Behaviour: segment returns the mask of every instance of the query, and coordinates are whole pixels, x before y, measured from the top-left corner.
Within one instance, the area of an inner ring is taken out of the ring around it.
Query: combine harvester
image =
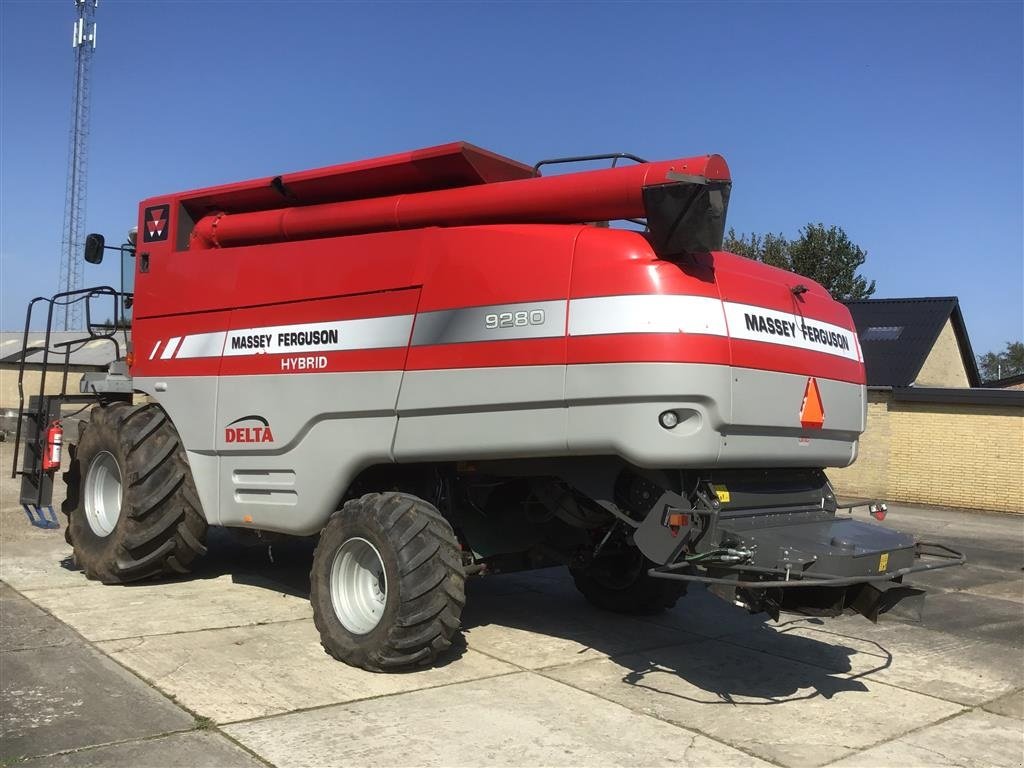
[[[629,155],[563,159],[527,166],[462,142],[356,163],[153,198],[140,203],[132,296],[103,287],[36,301],[51,309],[66,301],[132,300],[131,349],[107,373],[86,376],[77,395],[34,396],[25,412],[24,505],[34,520],[47,508],[64,403],[96,404],[69,443],[67,538],[88,578],[117,583],[188,572],[211,525],[299,536],[320,535],[310,576],[314,619],[329,654],[375,671],[431,663],[458,631],[466,576],[567,564],[582,595],[599,607],[628,613],[670,608],[693,581],[752,611],[860,612],[872,620],[906,597],[920,603],[923,593],[900,584],[907,573],[964,562],[961,555],[839,512],[824,469],[852,464],[865,423],[865,377],[857,336],[847,309],[808,279],[721,250],[731,183],[728,166],[717,154],[651,163]],[[542,177],[542,164],[611,159],[612,168]],[[103,238],[91,235],[86,260],[102,259]],[[607,226],[618,219],[635,222],[633,230]]]

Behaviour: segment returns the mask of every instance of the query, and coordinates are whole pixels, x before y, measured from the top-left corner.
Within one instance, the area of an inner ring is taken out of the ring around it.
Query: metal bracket
[[[650,577],[708,584],[720,584],[751,589],[787,588],[812,586],[833,587],[891,581],[896,578],[918,572],[935,570],[947,567],[965,565],[966,555],[941,544],[928,542],[918,542],[915,546],[916,559],[931,558],[939,562],[926,562],[885,573],[869,575],[845,576],[823,573],[806,572],[788,574],[789,578],[771,580],[771,576],[781,576],[777,571],[741,565],[719,569],[723,571],[730,571],[740,576],[747,575],[747,579],[722,578],[685,574],[675,572],[691,563],[673,564],[648,569]],[[768,580],[756,580],[749,577],[758,574],[764,574]]]
[[[633,537],[634,543],[649,560],[660,565],[673,564],[692,534],[692,516],[694,512],[685,498],[671,491],[665,491],[654,504],[641,524],[637,525]],[[665,518],[670,509],[690,516],[690,520],[686,526],[674,531],[666,525]]]

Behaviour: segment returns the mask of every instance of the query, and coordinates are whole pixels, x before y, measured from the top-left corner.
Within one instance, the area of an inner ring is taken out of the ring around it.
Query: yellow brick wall
[[[921,387],[931,387],[964,388],[970,385],[958,342],[950,318],[945,324],[915,380],[915,385]]]
[[[838,491],[845,494],[883,499],[889,491],[889,465],[890,424],[888,418],[888,404],[890,397],[888,393],[869,390],[868,395],[866,431],[859,444],[857,459],[852,466],[842,469],[830,469],[827,474],[835,487],[856,488],[858,492]]]
[[[879,498],[885,500],[1012,512],[1024,512],[1024,409],[1012,407],[908,402],[893,402],[889,393],[871,392],[869,402],[868,428],[861,440],[860,456],[853,467],[828,472],[838,493],[842,495]]]
[[[17,367],[0,367],[0,409],[16,409],[19,403],[17,382],[18,378]],[[38,394],[41,375],[40,371],[26,370],[24,384],[25,401],[27,406],[29,396]],[[60,370],[51,370],[47,372],[45,394],[58,394],[61,388],[62,374]],[[77,394],[81,373],[69,372],[67,389],[69,393]]]
[[[891,441],[890,485],[894,499],[906,501],[985,509],[1024,512],[1024,412],[1020,408],[897,402],[890,405],[891,434],[898,438]]]

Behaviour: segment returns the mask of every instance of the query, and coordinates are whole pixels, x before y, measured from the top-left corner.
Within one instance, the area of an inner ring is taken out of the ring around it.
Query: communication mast
[[[81,243],[86,207],[87,181],[87,157],[89,126],[89,78],[92,56],[96,46],[96,12],[99,0],[73,0],[76,10],[72,41],[75,61],[75,70],[68,156],[68,168],[58,292],[75,290],[82,287]],[[78,330],[82,323],[82,301],[63,307],[62,317],[55,318],[65,330]]]

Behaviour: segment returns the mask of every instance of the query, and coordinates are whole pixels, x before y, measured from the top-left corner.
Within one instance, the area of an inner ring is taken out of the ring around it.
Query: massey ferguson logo
[[[168,235],[169,205],[159,205],[150,207],[146,209],[144,214],[145,224],[144,234],[143,238],[144,242],[154,242],[167,240]]]
[[[267,419],[257,415],[248,415],[235,420],[225,428],[224,439],[226,443],[272,443],[274,439]]]

